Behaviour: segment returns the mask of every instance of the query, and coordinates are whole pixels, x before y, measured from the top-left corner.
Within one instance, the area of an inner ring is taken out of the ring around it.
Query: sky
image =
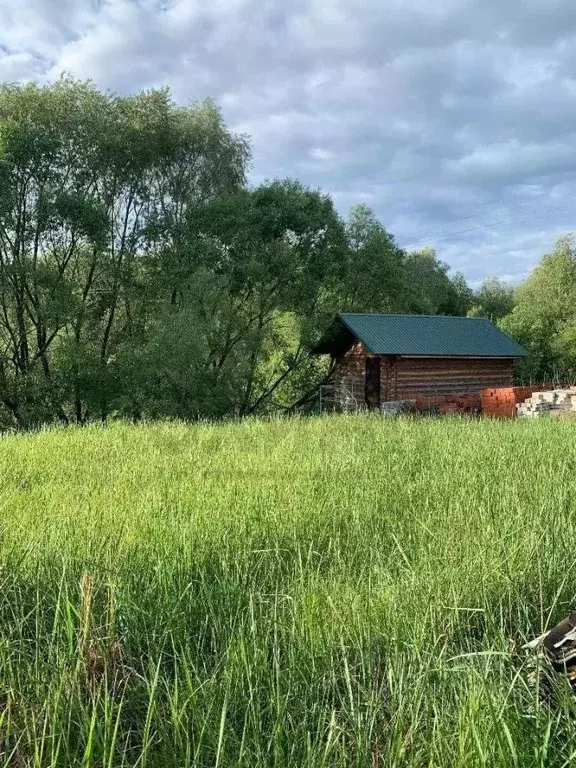
[[[0,81],[53,80],[65,72],[123,94],[168,84],[179,104],[212,96],[222,109],[228,127],[251,138],[253,157],[250,180],[253,185],[275,177],[293,177],[329,193],[344,216],[356,202],[369,205],[403,248],[433,246],[441,259],[475,283],[495,274],[518,283],[560,235],[573,230],[576,185],[576,0],[0,0]]]

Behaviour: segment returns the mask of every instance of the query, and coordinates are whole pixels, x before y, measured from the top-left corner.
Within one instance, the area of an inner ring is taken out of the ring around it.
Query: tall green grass
[[[562,694],[558,707],[538,706],[537,692],[528,684],[522,643],[562,618],[576,603],[576,431],[571,423],[444,420],[394,421],[371,417],[329,417],[306,421],[241,423],[224,426],[112,426],[5,437],[0,444],[0,766],[164,768],[250,766],[366,767],[403,766],[569,766],[576,755],[575,704]]]

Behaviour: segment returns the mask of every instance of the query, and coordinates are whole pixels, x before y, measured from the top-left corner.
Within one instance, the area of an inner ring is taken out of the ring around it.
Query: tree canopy
[[[484,317],[494,322],[499,321],[510,313],[514,306],[514,293],[513,288],[505,283],[501,278],[495,277],[491,277],[484,280],[477,291],[473,293],[470,298],[471,307],[468,313],[470,317]]]
[[[520,374],[535,381],[552,380],[573,381],[576,370],[576,245],[571,235],[559,239],[551,253],[545,255],[540,263],[523,283],[516,289],[513,309],[502,321],[502,327],[521,342],[530,353],[520,369]]]
[[[523,374],[540,377],[552,369],[569,374],[576,359],[576,261],[572,239],[564,239],[517,291],[495,278],[472,290],[460,273],[453,274],[431,248],[406,253],[367,206],[357,204],[343,220],[329,196],[291,179],[276,179],[251,188],[247,182],[251,151],[248,139],[229,130],[214,102],[175,105],[167,88],[126,96],[100,92],[92,83],[63,78],[52,84],[0,85],[0,428],[32,426],[53,421],[82,423],[90,419],[174,417],[188,419],[289,411],[305,406],[331,374],[330,361],[310,355],[312,348],[338,311],[369,311],[484,316],[500,323],[532,352]]]

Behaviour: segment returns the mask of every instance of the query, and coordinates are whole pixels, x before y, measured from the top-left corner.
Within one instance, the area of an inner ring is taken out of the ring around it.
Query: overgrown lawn
[[[576,751],[575,704],[562,694],[558,708],[538,707],[520,646],[576,606],[576,428],[570,423],[539,421],[396,420],[344,416],[305,420],[189,426],[177,425],[88,427],[0,439],[0,765],[102,768],[264,767],[569,766]]]

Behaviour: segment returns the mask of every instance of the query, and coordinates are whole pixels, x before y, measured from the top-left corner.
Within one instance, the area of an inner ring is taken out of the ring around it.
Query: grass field
[[[369,417],[327,417],[308,421],[239,423],[225,426],[113,426],[5,437],[0,443],[0,766],[100,767],[361,766],[559,766],[568,767],[576,750],[576,706],[565,696],[556,710],[536,706],[536,693],[527,684],[521,644],[576,607],[576,431],[572,423],[442,420],[392,421]]]

